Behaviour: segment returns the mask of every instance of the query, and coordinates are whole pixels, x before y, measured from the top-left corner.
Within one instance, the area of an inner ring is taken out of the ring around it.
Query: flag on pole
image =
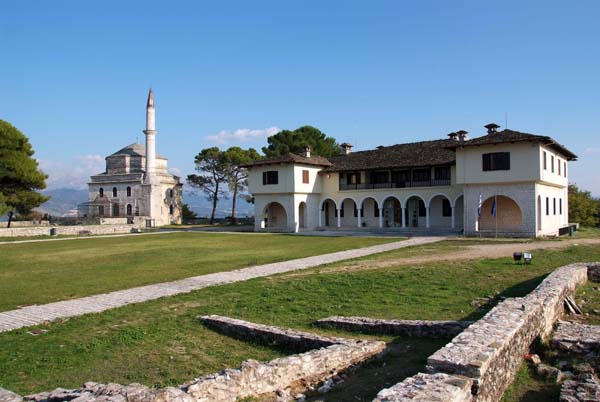
[[[493,200],[491,212],[491,215],[495,217],[497,212],[496,201],[496,195]]]
[[[477,207],[478,217],[482,216],[481,215],[482,205],[482,195],[481,193],[479,194],[478,209]]]

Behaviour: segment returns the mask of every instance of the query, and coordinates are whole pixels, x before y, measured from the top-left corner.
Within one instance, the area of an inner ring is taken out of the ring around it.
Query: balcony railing
[[[448,186],[452,183],[450,179],[443,179],[441,180],[410,181],[395,182],[377,183],[369,183],[351,184],[339,183],[339,191],[357,190],[376,189],[404,188],[425,187],[444,186]]]

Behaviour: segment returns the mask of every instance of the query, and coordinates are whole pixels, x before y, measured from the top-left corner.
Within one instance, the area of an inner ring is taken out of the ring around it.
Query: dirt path
[[[461,246],[459,241],[457,241],[457,251],[440,250],[436,250],[436,245],[432,245],[431,254],[426,254],[426,250],[420,250],[418,255],[408,255],[403,257],[371,259],[354,262],[349,262],[344,264],[321,269],[320,272],[328,273],[335,272],[347,272],[365,270],[373,270],[395,266],[420,264],[432,262],[445,261],[458,261],[495,258],[508,257],[512,258],[513,251],[529,251],[545,249],[560,249],[575,245],[581,245],[600,244],[600,238],[591,238],[587,239],[578,239],[554,241],[517,242]],[[291,273],[285,276],[296,276],[311,275],[310,271],[306,272],[297,272]]]

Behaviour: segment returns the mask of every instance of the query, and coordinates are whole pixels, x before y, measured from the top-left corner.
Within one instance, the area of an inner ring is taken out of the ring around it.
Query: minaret
[[[155,138],[157,132],[155,128],[155,115],[154,100],[152,88],[150,88],[148,96],[146,114],[146,129],[143,131],[146,137],[146,149],[145,178],[144,182],[147,184],[151,184],[155,182],[156,161]]]

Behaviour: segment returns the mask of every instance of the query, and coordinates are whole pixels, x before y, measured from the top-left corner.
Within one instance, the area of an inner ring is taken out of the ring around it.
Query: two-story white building
[[[354,153],[350,144],[342,143],[340,155],[328,158],[312,156],[308,147],[303,155],[288,154],[281,157],[261,160],[249,165],[249,190],[255,198],[255,230],[289,232],[324,229],[389,230],[412,232],[463,232],[467,235],[527,236],[557,235],[568,226],[568,162],[576,160],[576,155],[549,137],[510,130],[498,131],[496,124],[488,124],[486,135],[469,140],[465,131],[449,134],[448,139],[393,145]]]

